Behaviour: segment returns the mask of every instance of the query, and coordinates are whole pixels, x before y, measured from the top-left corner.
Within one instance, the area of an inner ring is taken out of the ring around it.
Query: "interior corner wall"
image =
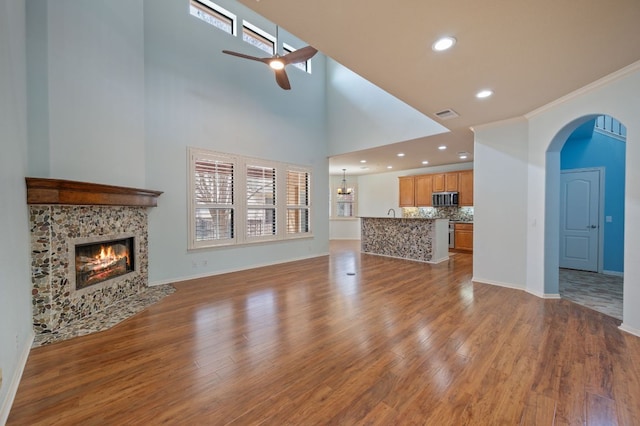
[[[223,54],[224,49],[265,57],[261,51],[235,36],[228,34],[189,14],[188,2],[177,2],[173,0],[149,0],[144,3],[145,76],[145,154],[147,187],[165,192],[159,197],[159,206],[149,212],[149,277],[152,285],[320,255],[328,253],[329,227],[329,206],[327,189],[329,185],[326,134],[325,57],[319,53],[312,58],[312,75],[293,67],[286,68],[293,89],[286,91],[277,86],[272,69],[263,64]],[[314,237],[261,244],[188,251],[187,214],[188,193],[187,150],[189,146],[222,152],[312,167],[312,228]],[[256,14],[237,2],[223,1],[219,4],[237,15],[239,21],[259,22]],[[286,43],[301,48],[307,44],[282,31],[280,35]]]
[[[640,160],[640,123],[637,119],[640,115],[640,67],[640,63],[635,63],[591,88],[529,116],[529,163],[528,206],[530,223],[535,220],[536,226],[527,228],[528,251],[527,288],[546,291],[544,275],[557,273],[557,254],[546,249],[550,239],[555,238],[550,230],[554,226],[547,221],[558,221],[558,213],[549,206],[548,193],[559,187],[559,159],[551,165],[547,163],[552,148],[557,154],[568,135],[559,136],[567,124],[584,117],[605,114],[616,118],[627,126],[626,167],[624,257],[625,270],[624,283],[623,327],[640,334],[640,311],[636,308],[640,303],[640,265],[635,258],[640,251],[640,223],[632,218],[640,218],[640,168],[636,167]],[[557,167],[557,171],[549,172],[549,167]]]
[[[474,157],[474,236],[473,281],[524,289],[526,285],[526,267],[527,249],[526,244],[527,214],[527,122],[523,119],[516,119],[475,128]]]
[[[29,174],[33,176],[75,180],[133,187],[145,187],[144,126],[144,65],[143,0],[113,0],[106,2],[86,2],[70,0],[57,0],[55,4],[40,0],[28,1],[28,53],[29,137]]]
[[[2,150],[0,157],[0,192],[2,199],[0,206],[0,367],[3,376],[0,388],[0,424],[5,424],[32,341],[30,257],[28,213],[26,202],[25,176],[27,167],[26,33],[26,0],[0,0],[0,143]]]

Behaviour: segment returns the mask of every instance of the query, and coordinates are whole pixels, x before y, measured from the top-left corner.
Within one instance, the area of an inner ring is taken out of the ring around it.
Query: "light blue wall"
[[[327,157],[324,58],[320,53],[312,59],[312,75],[291,67],[287,68],[292,90],[284,91],[277,85],[272,71],[263,64],[222,54],[220,50],[227,49],[257,56],[265,56],[262,52],[236,37],[231,36],[188,14],[187,2],[168,0],[149,0],[144,3],[145,65],[145,119],[146,135],[145,150],[147,187],[164,191],[159,200],[159,207],[150,211],[150,283],[165,282],[322,254],[328,252],[328,164]],[[187,252],[187,146],[197,147],[279,161],[312,166],[313,211],[312,226],[315,238],[226,249],[213,249]],[[267,23],[237,2],[217,2],[251,23],[265,27]],[[302,43],[281,30],[280,37],[295,47],[304,47]]]
[[[144,126],[144,52],[142,0],[132,1],[85,2],[76,0],[61,0],[54,3],[35,0],[28,9],[29,63],[29,171],[32,176],[49,177],[135,187],[145,187]]]
[[[567,141],[564,145],[561,152],[561,170],[594,167],[605,167],[605,182],[604,215],[613,218],[611,223],[604,222],[604,254],[603,258],[605,271],[624,272],[624,205],[625,183],[625,161],[626,143],[598,132],[592,132],[586,135],[578,128]],[[593,121],[586,124],[593,126]]]
[[[24,177],[27,169],[26,74],[25,0],[0,0],[0,146],[2,150],[0,157],[0,361],[3,378],[0,387],[0,425],[5,422],[32,339],[30,292],[30,268],[28,218]]]

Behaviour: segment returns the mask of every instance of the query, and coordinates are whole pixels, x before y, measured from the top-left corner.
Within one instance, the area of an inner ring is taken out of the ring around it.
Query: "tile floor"
[[[559,271],[559,290],[561,298],[569,300],[573,302],[592,309],[615,318],[622,321],[623,287],[623,277],[561,268]]]
[[[108,329],[134,315],[160,300],[176,290],[172,285],[164,285],[148,287],[145,291],[133,297],[128,298],[113,305],[101,312],[95,313],[71,324],[52,333],[48,333],[36,334],[32,347],[36,347],[81,336]]]

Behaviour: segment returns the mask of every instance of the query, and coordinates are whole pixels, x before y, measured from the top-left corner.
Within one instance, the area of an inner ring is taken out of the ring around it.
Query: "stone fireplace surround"
[[[158,197],[162,192],[51,179],[27,178],[27,197],[31,238],[33,318],[36,344],[42,344],[58,339],[51,339],[54,335],[65,334],[64,330],[74,330],[71,334],[81,335],[102,328],[95,325],[87,325],[87,318],[102,323],[113,323],[112,315],[103,315],[108,310],[111,314],[115,305],[127,305],[125,317],[131,313],[132,307],[140,306],[141,295],[145,302],[170,293],[162,288],[155,296],[148,294],[148,259],[147,208],[156,206]],[[101,240],[117,238],[123,235],[132,235],[135,241],[136,270],[120,277],[107,281],[102,285],[89,287],[78,293],[71,287],[75,277],[74,262],[74,241],[90,239]]]

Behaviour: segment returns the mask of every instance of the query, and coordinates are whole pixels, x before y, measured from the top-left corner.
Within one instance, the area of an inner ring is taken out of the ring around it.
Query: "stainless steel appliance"
[[[455,248],[455,225],[454,223],[450,221],[449,224],[449,248]]]
[[[458,192],[437,192],[432,194],[432,203],[433,207],[458,206]]]

